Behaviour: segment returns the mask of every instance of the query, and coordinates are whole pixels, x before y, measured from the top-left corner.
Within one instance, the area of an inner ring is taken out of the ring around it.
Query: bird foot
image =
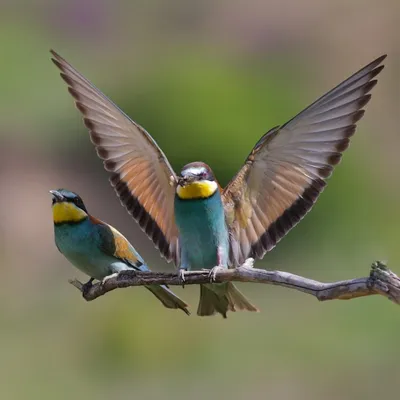
[[[178,274],[178,278],[179,282],[182,286],[183,289],[185,287],[185,283],[186,279],[185,278],[185,274],[186,270],[184,269],[179,269]]]
[[[210,282],[213,283],[216,281],[216,277],[217,273],[221,271],[221,270],[225,270],[226,268],[219,266],[215,266],[210,270],[209,275]]]
[[[101,282],[102,286],[103,285],[109,280],[113,278],[116,278],[118,275],[118,273],[115,273],[111,274],[103,278],[103,280]]]
[[[254,261],[256,261],[252,258],[247,258],[249,259],[246,259],[244,263],[240,266],[243,268],[245,268],[252,269],[254,266]]]

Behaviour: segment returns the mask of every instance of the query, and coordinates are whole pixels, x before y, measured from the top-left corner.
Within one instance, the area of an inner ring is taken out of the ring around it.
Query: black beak
[[[64,200],[64,196],[59,192],[56,190],[50,190],[49,192],[52,194],[54,202],[60,202]]]
[[[178,182],[179,185],[183,187],[193,182],[197,179],[197,177],[196,175],[188,174],[187,175],[179,177]]]

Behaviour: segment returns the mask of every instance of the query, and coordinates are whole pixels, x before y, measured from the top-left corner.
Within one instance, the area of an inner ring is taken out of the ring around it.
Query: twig
[[[385,266],[384,262],[376,261],[372,265],[369,277],[358,278],[330,283],[324,283],[286,272],[264,270],[252,268],[254,260],[249,258],[243,265],[235,269],[217,269],[215,276],[215,282],[219,283],[233,281],[271,284],[297,290],[314,296],[320,301],[340,299],[345,300],[378,294],[384,296],[396,304],[400,304],[400,278]],[[128,287],[157,284],[176,285],[182,285],[182,282],[176,272],[171,273],[124,271],[102,283],[97,283],[84,293],[83,297],[89,302],[115,289]],[[185,273],[185,285],[210,283],[209,271],[194,271]],[[83,284],[76,279],[68,281],[82,292]]]

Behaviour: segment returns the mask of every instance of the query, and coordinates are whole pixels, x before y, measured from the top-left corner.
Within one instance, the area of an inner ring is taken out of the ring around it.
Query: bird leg
[[[111,274],[107,276],[102,279],[101,284],[104,285],[109,279],[117,277],[119,273],[117,272],[112,274]]]
[[[180,268],[178,272],[178,279],[182,286],[183,289],[185,285],[185,281],[186,281],[184,274],[185,276],[186,269],[184,268]]]
[[[243,268],[252,269],[254,266],[254,259],[252,258],[247,258],[244,263],[239,267]]]
[[[95,278],[90,278],[89,281],[82,285],[81,289],[83,297],[85,297],[85,296],[91,288],[93,286],[93,282]]]
[[[226,269],[222,266],[223,264],[223,253],[224,255],[223,249],[219,246],[218,245],[217,255],[217,259],[218,265],[212,268],[209,273],[209,278],[211,283],[214,283],[216,279],[216,273],[222,269]]]

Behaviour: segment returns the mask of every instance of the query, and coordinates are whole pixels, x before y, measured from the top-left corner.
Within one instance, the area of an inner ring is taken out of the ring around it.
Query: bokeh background
[[[228,183],[262,133],[292,117],[319,96],[382,53],[390,55],[350,148],[313,210],[257,267],[289,271],[320,280],[338,280],[368,275],[371,262],[377,259],[389,260],[391,269],[400,274],[400,177],[399,137],[400,79],[399,5],[397,0],[320,1],[316,0],[221,1],[134,1],[54,0],[0,2],[0,273],[0,399],[108,399],[112,398],[177,399],[229,398],[234,399],[371,399],[380,396],[398,398],[400,309],[381,297],[320,303],[307,295],[281,288],[251,284],[240,287],[263,312],[257,314],[235,313],[226,320],[218,317],[203,319],[164,309],[148,292],[141,288],[116,291],[88,304],[67,281],[71,277],[86,279],[59,254],[54,244],[49,189],[65,187],[81,194],[92,214],[116,226],[129,238],[154,270],[169,270],[173,267],[162,262],[152,244],[120,205],[64,84],[50,60],[49,49],[54,48],[108,95],[137,122],[146,127],[166,153],[175,169],[190,161],[203,160],[211,165],[222,184]],[[196,310],[199,288],[176,289]]]

